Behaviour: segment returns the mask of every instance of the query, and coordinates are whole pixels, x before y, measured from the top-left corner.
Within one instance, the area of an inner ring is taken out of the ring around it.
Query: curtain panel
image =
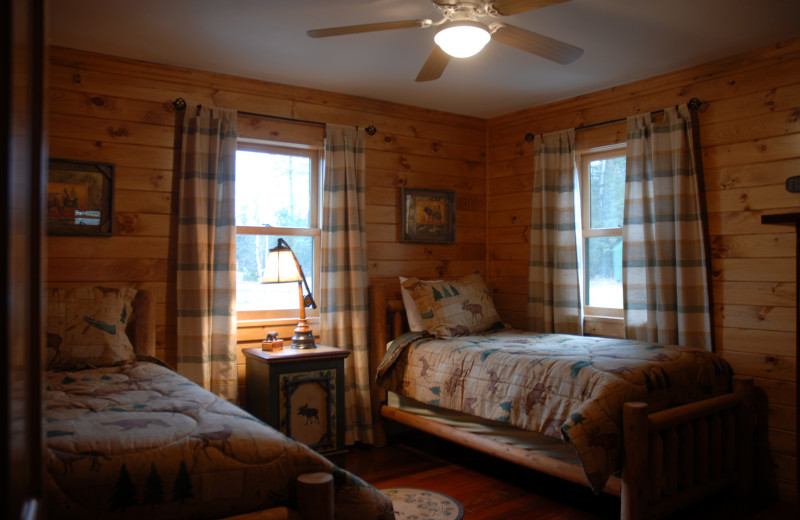
[[[368,270],[366,235],[366,162],[363,136],[353,127],[326,125],[326,131],[322,204],[321,258],[321,276],[318,302],[320,307],[320,342],[346,349],[352,353],[345,361],[345,443],[349,445],[356,442],[373,443],[373,435],[369,388],[368,329]]]
[[[237,112],[207,107],[198,107],[197,112],[187,109],[183,126],[180,175],[177,268],[177,330],[178,371],[191,380],[225,399],[236,402],[238,388],[237,371],[235,288],[236,259],[235,252],[234,183],[237,128]]]
[[[688,106],[665,109],[663,122],[653,122],[650,114],[629,117],[627,123],[626,194],[623,230],[623,283],[626,336],[631,339],[712,349],[712,340],[704,230],[691,118]]]
[[[534,166],[530,244],[528,319],[529,328],[534,331],[576,334],[582,334],[583,326],[578,253],[576,199],[579,194],[575,156],[575,129],[569,130],[536,136],[534,143]]]

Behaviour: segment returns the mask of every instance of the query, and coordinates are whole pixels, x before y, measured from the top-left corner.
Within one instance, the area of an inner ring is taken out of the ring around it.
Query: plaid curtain
[[[234,174],[237,130],[237,112],[205,107],[199,107],[194,115],[188,108],[182,131],[182,154],[180,175],[177,268],[177,285],[178,371],[189,379],[224,398],[235,402],[237,395],[235,272]]]
[[[628,117],[625,215],[623,229],[623,282],[626,334],[628,338],[668,344],[677,344],[712,349],[711,324],[702,215],[693,140],[691,115],[686,105],[666,109],[663,122],[653,123],[649,114]]]
[[[578,264],[576,199],[578,195],[577,170],[575,160],[575,132],[571,129],[538,136],[534,139],[534,168],[530,246],[528,317],[529,328],[534,331],[578,334],[582,334],[582,307],[580,293]]]
[[[357,442],[373,443],[373,437],[369,389],[368,330],[368,271],[366,237],[366,162],[363,138],[356,128],[333,125],[326,125],[321,244],[321,281],[318,301],[320,306],[320,342],[346,349],[352,353],[345,361],[345,443],[350,444]]]

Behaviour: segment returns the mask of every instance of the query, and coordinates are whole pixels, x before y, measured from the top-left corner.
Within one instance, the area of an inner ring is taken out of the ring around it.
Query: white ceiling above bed
[[[569,65],[561,65],[492,40],[477,57],[451,61],[439,80],[421,83],[413,81],[432,49],[435,28],[415,28],[314,39],[305,34],[308,29],[422,18],[440,19],[439,13],[430,0],[53,0],[49,2],[49,43],[119,56],[361,96],[486,118],[661,74],[795,38],[800,36],[800,0],[575,0],[503,18],[504,22],[583,48],[585,54]]]

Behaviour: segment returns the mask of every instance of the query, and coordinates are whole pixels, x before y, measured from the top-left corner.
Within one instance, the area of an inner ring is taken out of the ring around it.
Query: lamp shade
[[[480,52],[489,41],[491,36],[485,25],[480,23],[467,20],[468,21],[447,22],[439,29],[434,38],[435,43],[445,52],[451,56],[459,58],[463,58],[470,57]]]
[[[274,283],[299,282],[303,279],[292,251],[288,248],[279,243],[277,247],[270,249],[261,281],[261,283]]]

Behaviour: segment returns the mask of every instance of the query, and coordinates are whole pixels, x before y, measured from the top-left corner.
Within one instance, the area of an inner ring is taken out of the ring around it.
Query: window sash
[[[617,318],[623,318],[623,308],[593,306],[584,304],[589,300],[588,257],[589,251],[588,244],[588,238],[617,237],[622,238],[623,232],[622,227],[610,228],[591,228],[590,164],[592,161],[625,157],[625,145],[614,145],[605,147],[588,150],[579,154],[581,190],[581,206],[583,250],[583,269],[584,315]]]
[[[282,237],[293,236],[306,236],[312,238],[313,244],[313,272],[303,272],[314,291],[318,290],[320,281],[321,241],[321,232],[319,220],[320,210],[320,150],[304,145],[291,146],[273,144],[249,139],[238,141],[237,150],[306,157],[310,160],[309,219],[309,227],[236,226],[236,235],[256,235]],[[253,310],[237,311],[237,321],[270,321],[287,322],[296,321],[299,317],[299,297],[295,305],[288,304],[285,309],[261,310]],[[306,314],[309,319],[316,319],[320,313],[318,309],[306,308]]]

